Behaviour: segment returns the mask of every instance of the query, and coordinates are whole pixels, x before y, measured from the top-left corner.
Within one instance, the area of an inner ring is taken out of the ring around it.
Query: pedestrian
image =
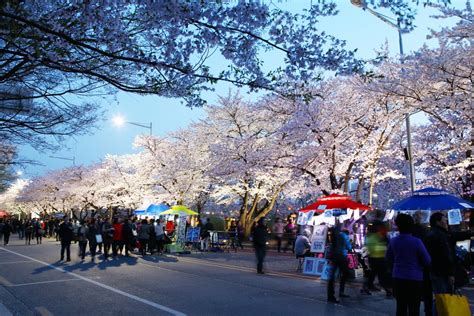
[[[156,237],[156,242],[157,250],[162,256],[163,252],[163,248],[164,244],[163,245],[165,230],[165,228],[161,219],[157,219],[155,229],[154,229]]]
[[[74,237],[73,227],[68,218],[64,216],[64,221],[60,224],[58,230],[58,234],[60,238],[61,243],[60,260],[63,261],[64,259],[64,252],[66,252],[66,261],[71,261],[70,250],[70,246],[72,241]]]
[[[297,227],[292,217],[288,217],[288,223],[285,227],[285,231],[287,239],[287,243],[284,249],[285,253],[289,246],[291,246],[291,249],[294,254],[294,252],[295,242],[297,234]]]
[[[33,228],[34,228],[34,232],[36,239],[37,244],[41,244],[42,243],[42,239],[44,231],[42,228],[42,226],[39,220],[35,220]]]
[[[18,227],[18,232],[19,240],[23,240],[23,239],[25,236],[25,220],[21,220],[20,222],[19,220]]]
[[[434,294],[449,293],[453,292],[455,284],[456,261],[455,250],[455,245],[457,241],[469,239],[473,235],[472,231],[451,233],[449,230],[448,221],[446,215],[440,212],[435,212],[430,217],[430,223],[431,229],[426,238],[427,247],[432,259],[431,272],[432,289]]]
[[[123,226],[119,219],[118,218],[114,218],[113,223],[113,229],[114,227],[112,246],[113,258],[117,258],[118,254],[118,252],[122,253],[123,245],[124,241],[123,240],[122,229],[123,231]]]
[[[349,274],[349,271],[347,257],[348,251],[353,250],[348,236],[345,232],[341,231],[341,224],[337,223],[331,230],[330,260],[332,267],[327,288],[327,298],[328,302],[339,303],[339,300],[335,296],[334,284],[336,277],[336,271],[338,270],[340,274],[339,297],[344,298],[350,297],[345,292],[345,284]]]
[[[242,244],[244,237],[244,230],[239,220],[236,221],[237,231],[237,246],[239,246],[243,251],[243,242]]]
[[[146,219],[143,219],[139,228],[138,229],[138,239],[140,243],[140,252],[142,256],[146,255],[148,243],[150,238],[150,226],[147,221]]]
[[[433,316],[433,292],[431,282],[431,266],[426,266],[428,267],[424,267],[423,276],[423,293],[421,301],[423,302],[425,316]],[[423,222],[424,218],[422,211],[417,211],[414,215],[414,221],[413,236],[418,238],[422,241],[429,253],[429,249],[427,242],[427,238],[430,231],[426,224]],[[430,253],[432,261],[433,265],[433,258]]]
[[[148,246],[148,250],[152,255],[155,251],[157,242],[156,242],[155,223],[155,219],[151,219],[149,223],[149,237]]]
[[[122,242],[125,247],[125,256],[129,258],[129,253],[135,248],[136,238],[133,232],[135,231],[134,224],[129,222],[131,221],[127,217],[124,221],[122,233]]]
[[[282,239],[283,239],[284,234],[285,226],[281,219],[282,218],[277,217],[273,226],[273,231],[275,238],[275,239],[277,242],[277,251],[280,252],[281,252]]]
[[[6,221],[3,226],[3,234],[4,246],[6,246],[8,245],[10,236],[12,231],[12,227],[10,221]]]
[[[95,263],[95,258],[97,247],[99,241],[102,242],[102,236],[100,233],[99,227],[95,219],[96,218],[91,218],[88,225],[87,226],[87,239],[89,243],[89,248],[91,256],[91,261]]]
[[[211,223],[210,218],[207,218],[206,223],[201,229],[200,233],[201,243],[201,251],[209,251],[210,233],[210,232],[214,230],[213,224]]]
[[[104,260],[108,260],[109,255],[112,245],[114,233],[114,228],[110,222],[111,221],[107,218],[106,217],[103,223],[102,230],[103,246]]]
[[[394,293],[396,300],[396,316],[402,316],[406,315],[413,316],[419,316],[420,303],[423,293],[423,268],[431,264],[431,258],[421,240],[412,235],[414,223],[413,219],[410,215],[404,214],[400,214],[395,218],[395,223],[399,231],[399,235],[391,240],[387,249],[386,258],[392,264],[393,268],[392,272]]]
[[[365,246],[367,247],[368,255],[368,260],[370,271],[367,280],[367,284],[363,286],[365,291],[377,291],[381,290],[374,285],[375,278],[377,277],[380,285],[385,289],[387,299],[392,297],[392,291],[390,281],[391,278],[388,271],[387,263],[385,257],[388,245],[387,230],[385,224],[381,221],[377,220],[369,225],[369,231],[365,240]]]
[[[34,230],[32,222],[29,220],[28,220],[25,225],[25,245],[30,245],[33,236],[33,232]]]
[[[84,262],[85,257],[86,253],[87,242],[88,240],[87,238],[88,228],[84,220],[80,221],[80,225],[77,230],[77,236],[79,244],[79,257],[81,258],[81,262]]]
[[[297,257],[307,257],[312,256],[314,255],[310,252],[311,244],[309,237],[311,235],[311,231],[308,229],[304,229],[302,233],[297,238],[295,242],[295,253]]]
[[[253,228],[252,235],[252,240],[257,260],[257,274],[264,274],[263,267],[264,260],[266,255],[266,248],[268,229],[264,223],[265,219],[263,217],[258,220],[257,225]]]

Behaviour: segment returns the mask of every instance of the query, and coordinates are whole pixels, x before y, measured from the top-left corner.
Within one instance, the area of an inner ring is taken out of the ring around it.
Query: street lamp
[[[112,118],[112,120],[113,124],[118,127],[120,127],[124,125],[126,123],[136,126],[143,127],[141,128],[146,128],[150,130],[150,137],[152,134],[152,122],[148,123],[150,124],[143,123],[139,123],[126,121],[126,119],[121,115],[117,115]]]
[[[63,160],[72,161],[73,165],[74,167],[75,165],[75,156],[74,156],[71,158],[65,157],[49,156],[51,158]]]
[[[399,42],[400,58],[401,63],[403,64],[403,58],[404,54],[403,50],[402,33],[400,25],[400,21],[398,18],[395,24],[393,21],[394,19],[384,15],[369,8],[366,4],[365,0],[350,0],[352,4],[367,11],[398,31]],[[410,121],[410,115],[408,112],[405,117],[406,121],[407,140],[406,157],[409,163],[410,177],[410,185],[412,193],[415,191],[416,180],[415,175],[415,170],[412,155],[412,145]]]

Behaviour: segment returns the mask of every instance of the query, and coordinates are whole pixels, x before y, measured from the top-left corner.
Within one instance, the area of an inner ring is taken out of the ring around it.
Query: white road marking
[[[31,261],[13,261],[11,262],[0,262],[0,265],[12,264],[27,263],[31,263]]]
[[[8,280],[1,276],[0,277],[0,284],[2,284],[6,286],[12,286],[12,283],[8,281]]]
[[[100,287],[129,298],[145,304],[160,310],[162,310],[171,314],[181,316],[185,316],[186,314],[154,302],[144,299],[132,294],[123,291],[115,288],[87,278],[80,275],[63,269],[34,258],[21,254],[11,250],[0,247],[0,249],[15,254],[19,256],[41,264],[49,267],[56,270],[70,275]]]
[[[15,284],[10,285],[10,287],[18,287],[22,286],[35,285],[53,283],[63,282],[74,281],[83,281],[80,279],[77,278],[73,279],[64,279],[58,280],[44,281],[27,283]]]
[[[53,315],[49,310],[42,306],[40,306],[33,308],[42,316],[53,316]]]

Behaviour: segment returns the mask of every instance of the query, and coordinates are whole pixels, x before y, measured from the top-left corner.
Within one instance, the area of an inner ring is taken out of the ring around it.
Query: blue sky
[[[87,165],[99,161],[107,154],[124,154],[136,152],[132,147],[133,139],[140,134],[147,134],[150,130],[127,124],[120,128],[115,127],[111,122],[111,118],[118,113],[122,114],[128,121],[147,124],[153,122],[153,134],[161,136],[180,128],[184,128],[193,121],[203,117],[204,110],[198,108],[190,109],[181,104],[179,100],[153,96],[141,96],[129,93],[120,92],[117,96],[117,101],[110,104],[104,104],[106,112],[105,120],[99,124],[99,129],[92,135],[70,138],[60,151],[53,153],[39,153],[26,146],[20,149],[20,155],[27,158],[36,160],[43,164],[42,166],[29,166],[22,171],[24,179],[43,174],[48,171],[73,165],[71,161],[51,158],[48,156],[53,156],[69,158],[75,157],[76,165]],[[323,19],[320,24],[320,29],[341,39],[346,39],[348,48],[358,48],[358,57],[367,58],[375,56],[375,51],[387,42],[392,55],[397,55],[399,50],[397,30],[386,24],[368,12],[351,5],[349,0],[337,0],[340,13],[336,16]],[[453,21],[429,18],[438,11],[418,6],[418,13],[415,23],[417,27],[413,32],[403,35],[403,46],[406,53],[416,50],[426,43],[431,46],[436,44],[426,40],[430,28],[437,30],[444,26],[451,25]],[[275,6],[293,11],[300,11],[310,6],[310,0],[275,2]],[[235,91],[238,89],[224,84],[216,85],[216,92],[206,92],[205,97],[209,103],[215,103],[218,96],[227,94],[230,88]],[[465,1],[455,0],[451,3],[459,8],[464,6]],[[257,99],[260,95],[248,95],[249,99]],[[266,62],[274,63],[279,61],[270,60]],[[420,120],[420,116],[413,121]]]

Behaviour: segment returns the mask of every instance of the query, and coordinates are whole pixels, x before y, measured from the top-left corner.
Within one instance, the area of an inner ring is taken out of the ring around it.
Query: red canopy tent
[[[372,209],[369,206],[353,201],[350,196],[346,195],[332,194],[327,196],[319,198],[316,202],[303,208],[298,211],[306,213],[310,211],[314,211],[317,213],[322,213],[326,210],[331,209],[350,209],[357,210],[355,209],[364,210],[368,210]]]
[[[5,216],[9,216],[9,213],[7,211],[1,210],[0,211],[0,218],[3,218]]]

